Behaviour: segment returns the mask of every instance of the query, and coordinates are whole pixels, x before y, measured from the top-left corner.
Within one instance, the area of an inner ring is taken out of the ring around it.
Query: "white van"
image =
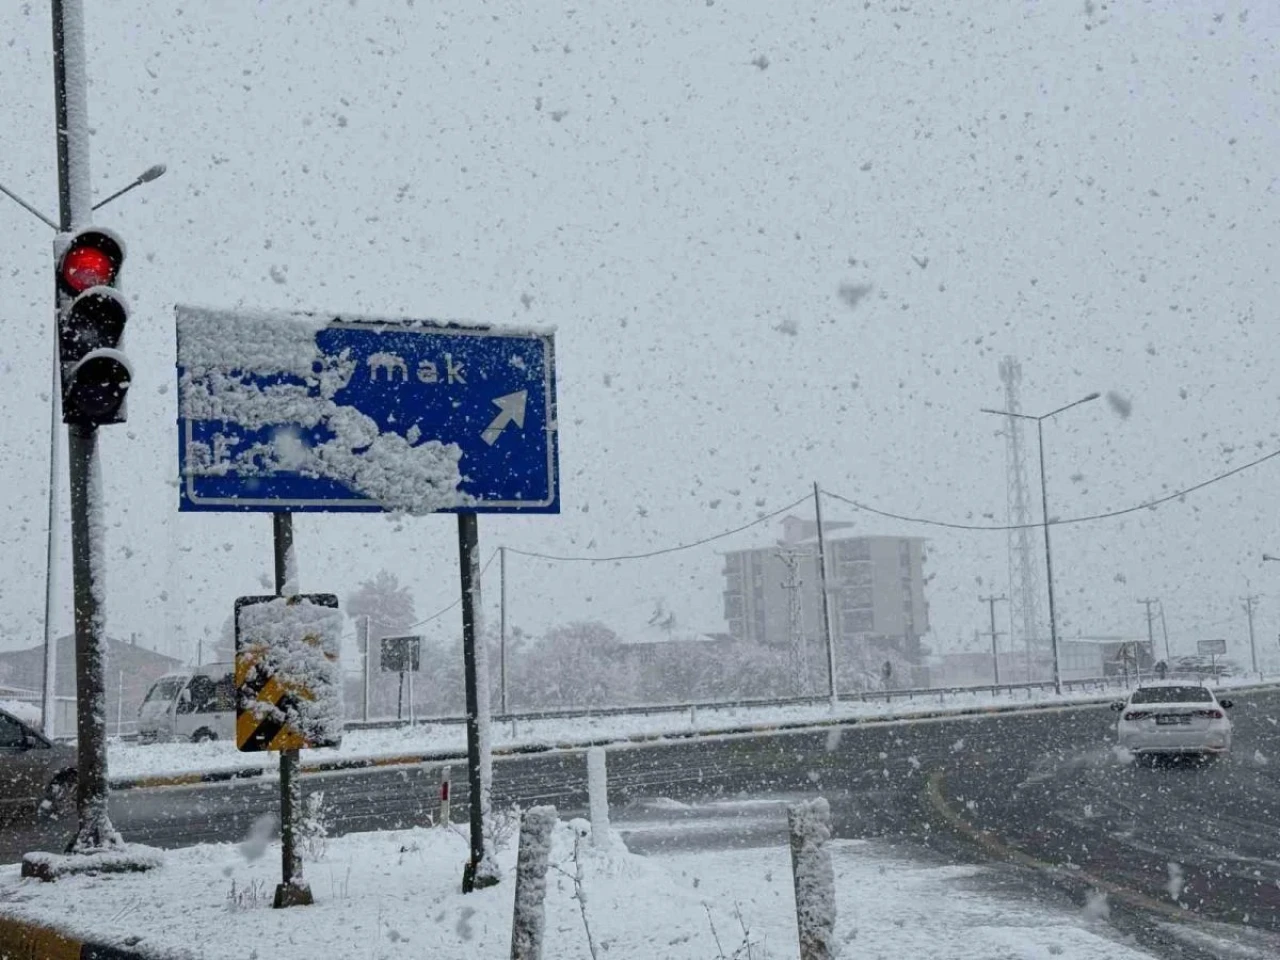
[[[199,742],[221,739],[232,740],[235,734],[236,700],[233,662],[204,664],[191,672],[173,673],[163,676],[153,684],[139,710],[138,740],[144,743],[160,741],[186,741]]]

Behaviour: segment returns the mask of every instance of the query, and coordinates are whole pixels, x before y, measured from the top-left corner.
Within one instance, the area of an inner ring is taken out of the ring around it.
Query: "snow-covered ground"
[[[828,705],[702,710],[658,714],[546,720],[493,725],[494,749],[536,745],[569,746],[604,740],[618,741],[758,726],[762,728],[846,720],[875,719],[970,711],[984,708],[1085,702],[1123,696],[1123,690],[1093,690],[1055,695],[1047,691],[1016,691],[1012,694],[947,694],[873,703],[843,702],[833,714]],[[115,781],[213,771],[275,766],[275,754],[240,752],[227,740],[199,744],[185,743],[154,744],[112,743],[109,756],[110,774]],[[465,753],[465,727],[461,724],[439,724],[392,729],[347,731],[339,748],[302,751],[303,764],[444,752]]]
[[[0,867],[0,911],[114,944],[130,938],[159,957],[247,957],[479,958],[508,956],[514,891],[514,840],[499,856],[506,876],[498,887],[464,896],[458,887],[468,844],[459,832],[419,828],[405,831],[350,835],[322,843],[305,869],[316,899],[315,907],[272,910],[269,903],[279,874],[279,847],[254,835],[241,844],[205,845],[165,853],[163,867],[147,874],[66,878],[53,885],[19,879],[17,866]],[[548,881],[545,956],[566,960],[590,958],[583,912],[601,957],[635,960],[747,956],[760,960],[794,957],[797,950],[789,850],[783,841],[755,847],[637,856],[616,843],[599,852],[583,841],[583,898],[575,899],[574,829],[563,823],[555,833]],[[1121,943],[1105,919],[1105,904],[1047,906],[991,893],[984,867],[922,865],[878,843],[838,840],[831,843],[837,898],[836,938],[844,955],[865,958],[929,957],[938,960],[1049,960],[1138,960],[1149,955]],[[757,816],[782,818],[781,807],[762,805]],[[673,829],[697,829],[694,821]]]

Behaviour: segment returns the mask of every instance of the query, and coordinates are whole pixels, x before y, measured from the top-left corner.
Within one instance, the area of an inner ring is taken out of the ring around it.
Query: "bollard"
[[[541,960],[545,923],[545,904],[546,878],[554,825],[558,820],[555,806],[538,806],[526,811],[522,817],[516,871],[511,951],[511,960]]]
[[[611,842],[607,788],[606,753],[603,747],[590,747],[587,752],[588,775],[589,811],[593,846],[603,848],[609,846]]]
[[[830,838],[830,807],[825,797],[793,804],[788,807],[788,820],[800,953],[800,960],[833,960],[836,954],[834,931],[836,912],[833,869],[827,842]]]
[[[441,826],[448,827],[451,821],[450,801],[451,767],[446,765],[441,768],[440,779],[440,803],[439,822]]]

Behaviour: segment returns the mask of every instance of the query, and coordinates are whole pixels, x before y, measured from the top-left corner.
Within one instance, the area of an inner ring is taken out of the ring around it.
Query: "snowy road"
[[[822,792],[831,802],[836,835],[849,838],[880,838],[922,848],[951,861],[998,860],[1012,864],[1001,876],[1039,896],[1085,902],[1093,890],[1105,891],[1112,923],[1163,957],[1223,957],[1221,945],[1201,950],[1192,940],[1212,921],[1230,934],[1280,939],[1280,789],[1274,772],[1280,763],[1280,692],[1237,696],[1235,756],[1227,763],[1145,769],[1122,761],[1109,746],[1115,715],[1099,707],[973,719],[955,719],[618,748],[609,754],[610,790],[616,824],[636,849],[665,852],[776,843],[782,823],[778,801]],[[115,821],[129,839],[164,846],[244,838],[255,818],[275,808],[276,784],[270,780],[122,792],[112,798]],[[333,833],[421,824],[436,810],[437,767],[405,767],[307,777],[306,790],[324,790]],[[500,759],[494,766],[498,802],[554,802],[566,816],[586,809],[586,766],[581,753],[553,753]],[[12,825],[0,832],[0,861],[57,837],[29,825]],[[687,817],[687,805],[716,804],[721,815],[695,830],[654,831],[654,819],[676,825]],[[454,780],[454,819],[465,818],[465,783]]]

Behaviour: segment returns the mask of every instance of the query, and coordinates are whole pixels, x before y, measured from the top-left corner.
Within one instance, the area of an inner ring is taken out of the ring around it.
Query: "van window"
[[[233,711],[236,703],[234,681],[230,674],[217,678],[204,675],[197,675],[191,678],[188,688],[190,692],[190,703],[179,703],[178,713],[194,713],[203,714]]]
[[[213,713],[234,711],[236,703],[236,693],[233,676],[227,675],[215,680],[208,689],[209,693],[205,699],[196,701],[196,713]]]
[[[182,687],[185,677],[169,677],[158,680],[151,688],[145,698],[144,702],[162,701],[167,702],[172,701]]]

